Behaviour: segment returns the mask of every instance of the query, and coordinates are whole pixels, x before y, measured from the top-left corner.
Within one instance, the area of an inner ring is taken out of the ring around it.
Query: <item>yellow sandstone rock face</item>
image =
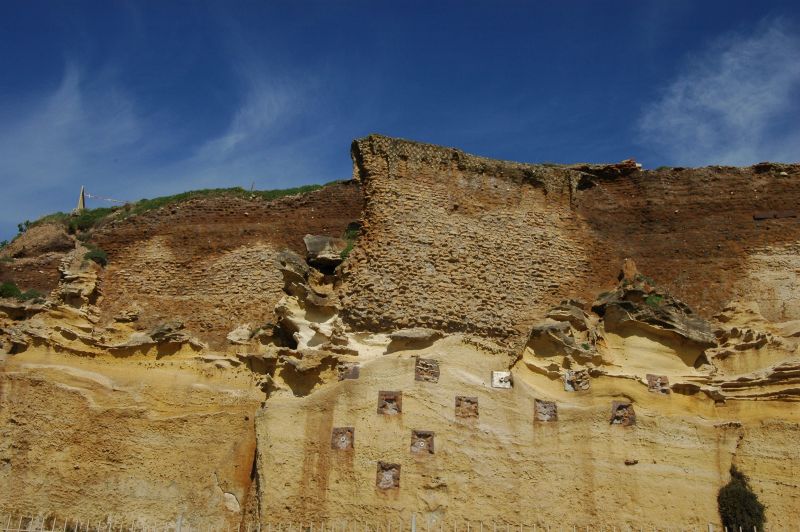
[[[0,306],[0,325],[4,333],[0,363],[0,509],[9,514],[51,516],[87,522],[133,527],[163,525],[185,515],[185,522],[217,527],[234,526],[241,522],[252,481],[252,466],[255,456],[255,414],[264,395],[257,390],[254,373],[234,356],[214,355],[184,332],[165,326],[144,334],[123,323],[110,328],[96,327],[96,309],[90,302],[96,299],[97,266],[68,256],[62,263],[62,281],[45,304],[4,302]]]
[[[590,299],[609,286],[624,259],[633,258],[640,269],[708,319],[732,299],[757,302],[767,318],[777,322],[800,318],[797,267],[800,206],[800,165],[765,164],[747,168],[719,167],[642,170],[628,161],[614,165],[548,165],[505,162],[470,155],[455,149],[373,135],[353,142],[354,176],[361,184],[367,202],[362,215],[364,232],[345,270],[345,317],[357,327],[378,329],[427,326],[518,341],[549,308],[566,298]]]
[[[566,392],[563,380],[532,371],[525,362],[536,354],[528,350],[519,362],[500,350],[486,351],[462,336],[449,336],[422,350],[396,351],[362,365],[359,379],[329,383],[308,396],[272,398],[257,419],[262,522],[367,520],[371,522],[397,523],[415,510],[425,522],[490,521],[545,525],[563,523],[587,526],[660,527],[672,522],[697,527],[718,522],[716,492],[727,480],[731,463],[751,473],[754,487],[768,509],[769,523],[777,528],[789,527],[800,502],[800,448],[788,442],[800,435],[800,412],[790,404],[778,402],[718,401],[704,394],[662,393],[649,391],[644,372],[663,372],[674,382],[695,377],[696,371],[681,362],[680,355],[653,335],[628,335],[628,348],[612,348],[630,358],[657,350],[648,368],[630,368],[629,372],[591,378],[589,390]],[[399,465],[399,488],[381,489],[376,478],[379,462]],[[377,413],[381,391],[402,393],[402,412],[391,415]],[[414,380],[417,359],[438,361],[439,382]],[[637,419],[633,425],[612,424],[612,403],[632,404]],[[414,452],[412,431],[433,432],[434,452]],[[512,365],[513,388],[492,388],[491,372],[507,370]],[[477,398],[477,417],[460,417],[456,404],[459,397]],[[338,428],[353,428],[353,448],[339,449],[332,438]],[[555,403],[557,421],[537,415],[536,401]]]
[[[153,355],[116,359],[110,356],[90,358],[51,351],[32,349],[7,359],[0,377],[0,502],[25,516],[44,512],[95,522],[109,519],[126,526],[172,523],[182,513],[187,521],[220,527],[238,525],[251,482],[250,473],[255,450],[254,419],[258,404],[248,372],[203,368],[208,365],[179,355],[164,363]]]
[[[80,237],[109,251],[107,268],[83,259],[88,248],[59,228],[40,229],[13,245],[20,258],[0,263],[1,282],[25,265],[53,264],[54,271],[38,270],[13,278],[52,290],[41,300],[0,299],[0,514],[80,519],[105,526],[266,529],[279,524],[342,526],[344,522],[399,527],[417,513],[417,524],[435,530],[484,523],[549,527],[703,528],[720,525],[716,497],[733,464],[746,475],[766,510],[769,529],[791,529],[800,518],[800,321],[797,270],[800,227],[783,202],[800,200],[799,165],[643,171],[632,160],[613,165],[523,165],[475,157],[450,149],[373,136],[354,144],[356,183],[340,183],[313,193],[267,202],[252,198],[197,199],[129,219],[115,219]],[[737,190],[747,182],[772,200],[763,206]]]

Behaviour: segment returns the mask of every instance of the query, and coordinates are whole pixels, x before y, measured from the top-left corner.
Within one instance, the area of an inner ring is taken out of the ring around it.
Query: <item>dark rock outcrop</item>
[[[615,331],[627,324],[643,325],[655,330],[674,334],[703,348],[713,347],[717,345],[711,326],[706,320],[694,314],[690,307],[667,293],[656,288],[652,280],[639,273],[633,274],[633,279],[629,278],[630,270],[620,275],[622,280],[615,291],[602,294],[592,306],[592,310],[603,318],[606,331]]]

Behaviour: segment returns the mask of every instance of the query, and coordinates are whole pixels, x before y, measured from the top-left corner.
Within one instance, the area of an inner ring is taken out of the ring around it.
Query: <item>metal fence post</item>
[[[416,532],[416,513],[413,513],[412,515],[411,528],[411,532]]]

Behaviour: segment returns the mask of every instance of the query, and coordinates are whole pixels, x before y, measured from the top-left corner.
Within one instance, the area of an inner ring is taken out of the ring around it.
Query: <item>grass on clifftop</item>
[[[143,199],[130,205],[130,215],[141,214],[148,211],[191,199],[224,196],[231,196],[247,198],[258,198],[268,201],[274,200],[282,197],[310,192],[320,189],[324,186],[315,184],[286,189],[248,191],[240,187],[213,189],[204,189],[150,199]]]
[[[311,192],[341,181],[335,181],[322,185],[308,185],[286,189],[266,190],[246,190],[240,187],[196,190],[173,195],[141,200],[118,207],[103,207],[85,210],[77,215],[60,212],[47,215],[26,226],[27,227],[48,223],[62,223],[67,226],[69,232],[74,234],[87,231],[113,214],[122,219],[167,206],[180,203],[191,199],[230,196],[265,200],[270,201],[283,197]]]

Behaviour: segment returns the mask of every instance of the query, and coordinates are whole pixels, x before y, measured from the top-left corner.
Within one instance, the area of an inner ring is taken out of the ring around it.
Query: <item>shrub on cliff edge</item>
[[[70,217],[68,223],[68,230],[72,235],[83,231],[87,231],[93,227],[113,212],[119,209],[112,207],[110,208],[103,208],[87,209]]]
[[[14,282],[5,282],[0,285],[0,297],[5,298],[15,298],[21,301],[27,301],[32,300],[35,302],[39,302],[44,300],[44,294],[38,291],[33,289],[22,292]]]
[[[92,248],[84,255],[84,259],[93,261],[102,266],[106,266],[108,261],[107,253],[103,250],[99,248]]]
[[[730,470],[731,480],[718,491],[718,506],[723,525],[729,530],[739,530],[739,526],[743,530],[751,531],[756,530],[763,532],[765,522],[764,505],[759,502],[757,496],[752,490],[746,476],[732,465]]]
[[[361,227],[358,222],[351,222],[347,227],[342,237],[347,243],[345,248],[340,255],[343,260],[347,259],[354,246],[357,239],[360,235]]]
[[[0,285],[0,297],[5,298],[16,298],[20,297],[22,293],[15,283],[11,282],[5,282]]]
[[[37,290],[31,289],[21,293],[17,298],[21,301],[28,301],[32,300],[36,303],[44,302],[45,295]]]

